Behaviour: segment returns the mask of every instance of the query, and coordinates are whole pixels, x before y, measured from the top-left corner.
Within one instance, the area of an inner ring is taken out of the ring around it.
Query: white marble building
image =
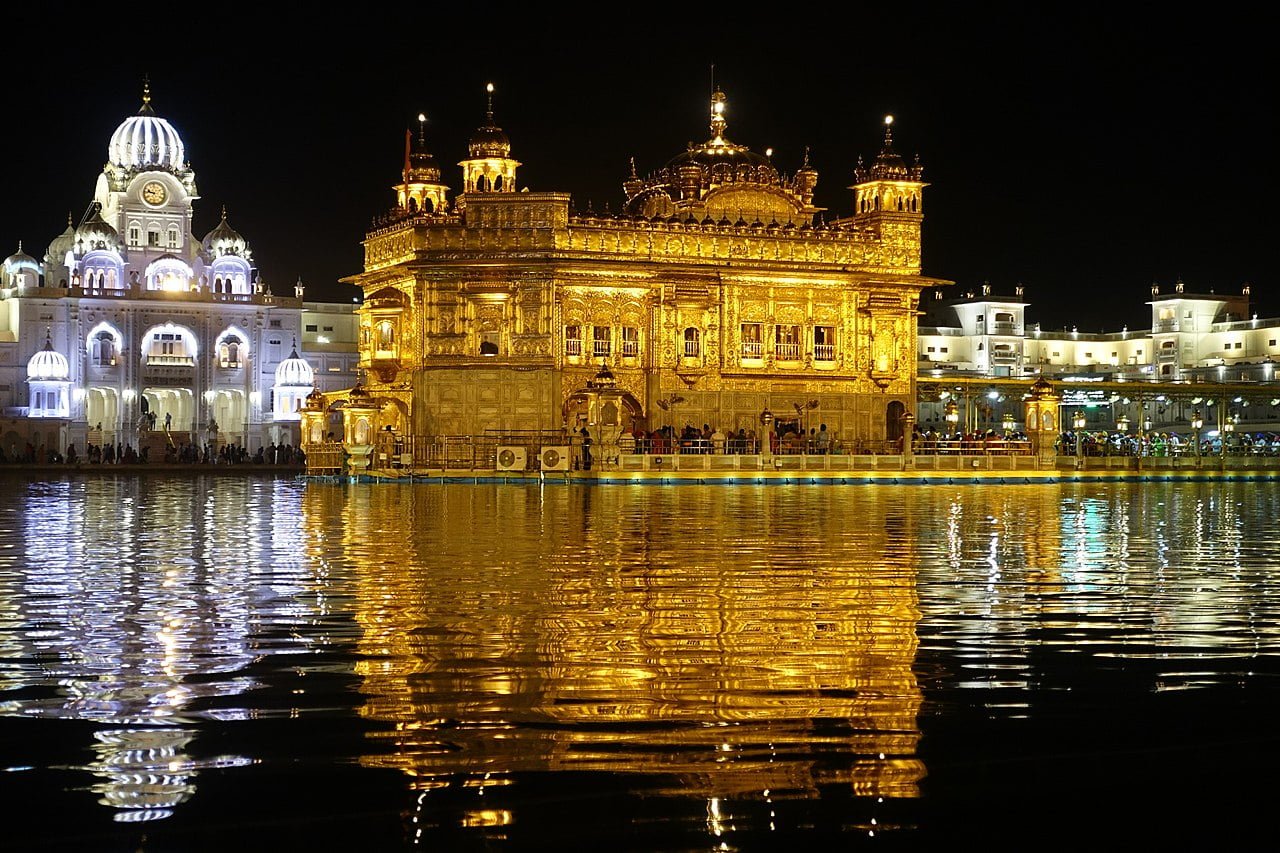
[[[124,120],[108,141],[108,158],[85,213],[53,239],[41,260],[25,252],[21,243],[0,270],[0,444],[7,454],[30,443],[64,453],[72,442],[82,454],[87,444],[233,443],[252,451],[268,442],[297,443],[297,404],[315,387],[326,390],[352,386],[356,378],[355,306],[304,302],[301,281],[288,296],[274,294],[259,277],[248,241],[229,224],[225,209],[218,224],[201,239],[193,233],[194,204],[200,197],[182,139],[172,125],[153,110],[148,86],[139,113]],[[303,331],[323,325],[328,335]]]

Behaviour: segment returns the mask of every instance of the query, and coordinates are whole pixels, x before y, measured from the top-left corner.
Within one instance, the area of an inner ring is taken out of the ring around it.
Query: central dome
[[[813,189],[817,182],[817,172],[808,165],[807,148],[804,165],[794,176],[784,177],[773,164],[768,152],[764,156],[726,138],[726,95],[717,88],[711,96],[710,138],[699,145],[690,144],[687,150],[668,161],[665,166],[645,178],[636,174],[633,159],[631,176],[622,184],[627,197],[625,211],[649,219],[691,219],[746,225],[768,222],[802,224],[820,210],[812,205]]]
[[[150,92],[148,83],[144,89],[143,104],[138,114],[127,119],[117,128],[110,139],[108,157],[110,163],[123,168],[142,169],[157,167],[179,170],[185,165],[185,148],[177,132],[168,121],[156,115],[150,105]]]

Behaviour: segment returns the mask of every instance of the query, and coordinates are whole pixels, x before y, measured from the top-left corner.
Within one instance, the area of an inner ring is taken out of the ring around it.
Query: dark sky
[[[914,12],[869,12],[858,6],[777,8],[767,13],[729,6],[611,7],[601,20],[622,12],[631,23],[583,26],[484,5],[470,19],[429,7],[380,20],[352,5],[341,18],[313,19],[313,7],[295,7],[308,26],[238,13],[180,24],[112,22],[107,49],[12,54],[0,79],[11,118],[4,132],[8,191],[0,209],[0,246],[7,255],[21,238],[36,256],[90,200],[113,128],[139,108],[142,75],[150,74],[155,110],[178,128],[198,180],[196,229],[200,236],[215,225],[221,205],[251,244],[266,281],[284,293],[301,274],[311,298],[349,299],[354,292],[336,281],[361,269],[360,241],[372,217],[389,208],[400,169],[404,130],[426,111],[428,144],[456,188],[469,134],[484,118],[484,83],[496,83],[496,120],[511,137],[520,186],[573,193],[575,206],[618,209],[629,156],[645,173],[706,136],[711,63],[729,100],[728,138],[759,151],[771,146],[780,169],[795,171],[807,144],[820,177],[816,200],[834,216],[850,213],[854,161],[879,151],[883,114],[894,113],[897,150],[925,166],[924,272],[972,289],[989,280],[998,295],[1025,283],[1029,320],[1054,329],[1078,323],[1082,331],[1148,326],[1150,283],[1184,279],[1188,291],[1236,292],[1248,280],[1260,315],[1280,315],[1272,255],[1275,69],[1263,19],[1218,8],[1183,18],[1164,13],[1124,18],[1102,7],[1052,15],[1036,10]],[[52,22],[21,13],[9,33],[51,33]]]

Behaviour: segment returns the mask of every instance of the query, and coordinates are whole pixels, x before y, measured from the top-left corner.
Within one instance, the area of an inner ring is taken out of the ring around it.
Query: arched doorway
[[[886,436],[889,441],[899,441],[903,434],[903,416],[906,410],[904,403],[894,399],[888,403],[886,410]]]

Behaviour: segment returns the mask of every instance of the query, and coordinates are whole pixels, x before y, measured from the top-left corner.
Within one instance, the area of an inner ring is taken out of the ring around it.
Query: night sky
[[[1233,292],[1252,282],[1255,311],[1265,318],[1280,315],[1272,254],[1275,65],[1262,20],[1212,9],[1216,16],[1123,18],[1102,8],[1051,18],[1028,6],[1018,11],[911,14],[841,6],[837,17],[818,7],[779,7],[767,14],[727,6],[609,7],[631,21],[594,28],[505,14],[501,6],[482,7],[500,27],[432,9],[379,20],[359,14],[295,25],[236,14],[200,18],[190,26],[113,22],[110,48],[49,53],[51,22],[23,12],[7,31],[40,35],[41,50],[10,55],[0,81],[11,118],[4,132],[8,191],[0,208],[0,249],[38,255],[89,202],[115,126],[139,109],[143,74],[150,74],[154,106],[181,134],[197,179],[196,233],[215,227],[221,205],[250,244],[266,282],[283,294],[300,275],[311,299],[350,300],[355,291],[336,280],[361,270],[363,232],[392,202],[402,160],[404,131],[426,112],[428,146],[456,188],[469,135],[484,119],[486,81],[496,84],[495,119],[511,138],[521,187],[573,193],[575,207],[619,210],[629,156],[644,174],[706,136],[712,63],[728,99],[728,138],[759,151],[772,146],[778,168],[793,173],[807,144],[820,175],[816,201],[832,217],[850,213],[854,161],[879,152],[884,114],[893,113],[896,149],[925,166],[924,273],[972,290],[989,280],[996,295],[1025,283],[1029,322],[1092,331],[1148,327],[1150,283],[1184,280],[1188,292]]]

